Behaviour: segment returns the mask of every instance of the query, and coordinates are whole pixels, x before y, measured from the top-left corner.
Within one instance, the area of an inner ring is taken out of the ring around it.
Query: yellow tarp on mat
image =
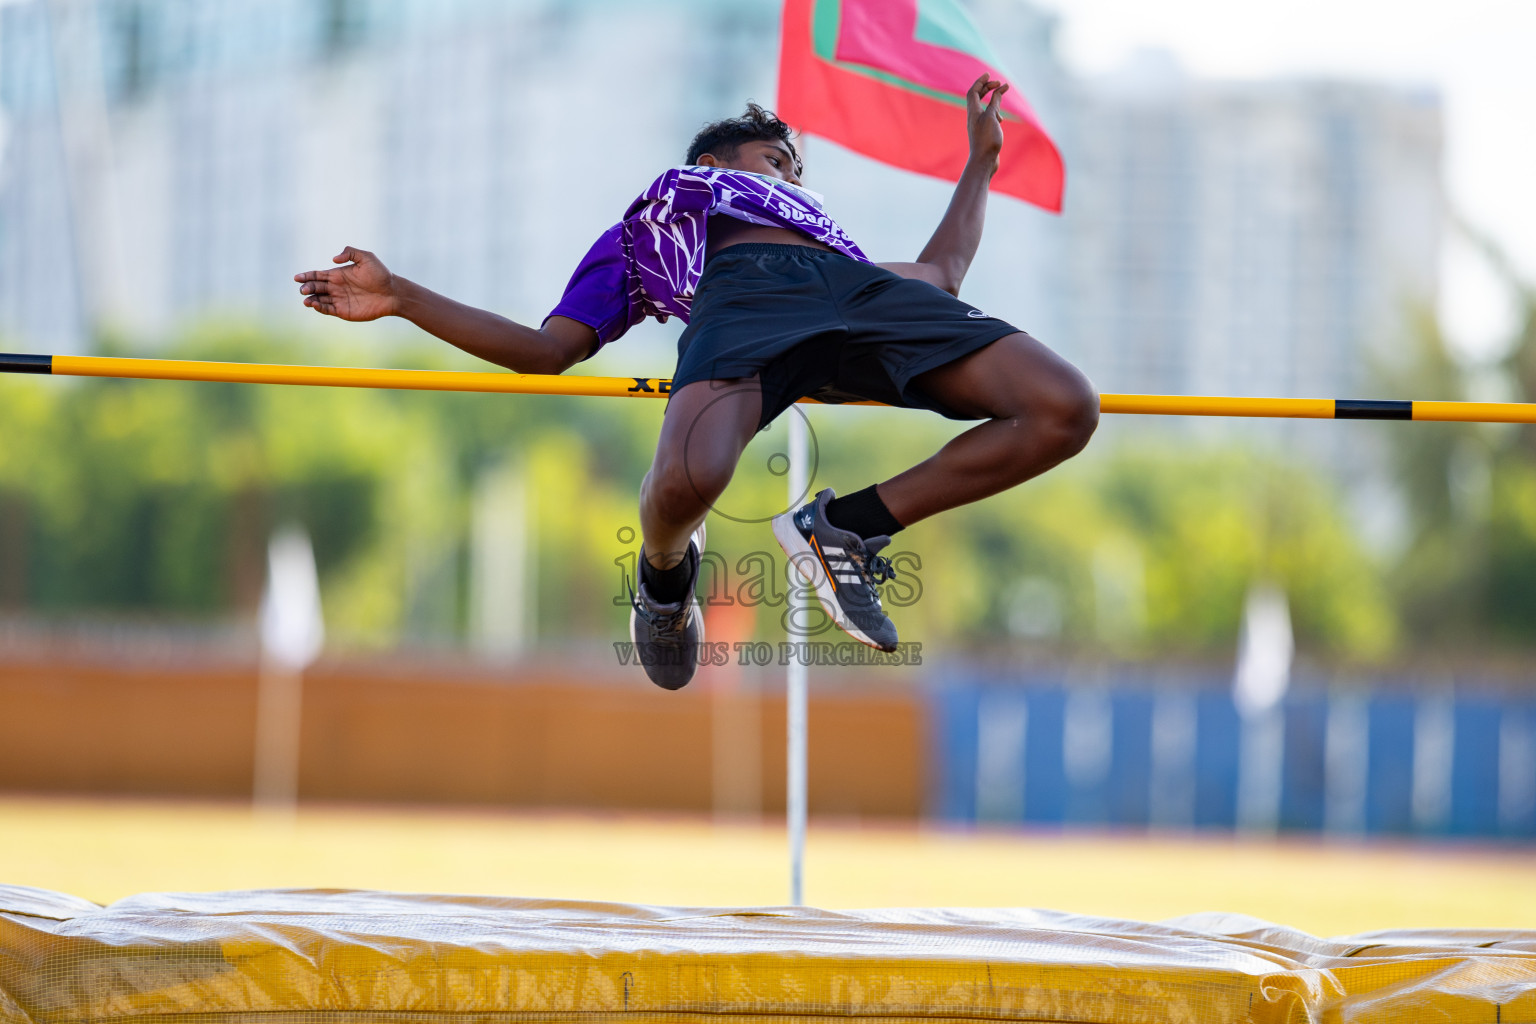
[[[1398,932],[1325,940],[1248,918],[1206,915],[1148,924],[1028,910],[917,909],[834,912],[810,909],[687,909],[592,903],[315,890],[141,895],[105,907],[43,890],[0,886],[0,1021],[13,1022],[157,1021],[248,1022],[574,1020],[609,1014],[659,1021],[818,1019],[851,1016],[869,1021],[1000,1020],[1099,1022],[1463,1022],[1485,1024],[1536,1022],[1536,932]]]

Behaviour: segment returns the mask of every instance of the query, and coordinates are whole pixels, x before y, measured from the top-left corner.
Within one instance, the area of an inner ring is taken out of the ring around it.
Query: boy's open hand
[[[1000,98],[1010,89],[1008,84],[990,78],[989,74],[982,74],[967,91],[968,130],[972,160],[990,161],[991,172],[995,173],[1003,141],[1003,133],[1001,121]]]
[[[346,264],[337,269],[309,271],[295,275],[295,281],[301,284],[300,293],[305,295],[304,304],[322,313],[351,321],[371,321],[396,312],[396,304],[392,274],[373,253],[349,246],[332,259],[335,264]]]

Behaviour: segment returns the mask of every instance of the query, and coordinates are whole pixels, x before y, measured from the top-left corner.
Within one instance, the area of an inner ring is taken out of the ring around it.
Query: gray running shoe
[[[686,685],[695,674],[700,646],[705,640],[703,616],[693,591],[698,575],[701,553],[704,549],[705,532],[702,524],[692,536],[689,548],[683,557],[692,564],[688,592],[683,599],[672,603],[661,603],[651,597],[644,582],[637,579],[637,589],[631,591],[630,633],[636,656],[651,681],[664,689],[677,690]],[[639,557],[644,558],[643,548]]]
[[[891,542],[887,536],[864,539],[857,534],[831,525],[825,515],[826,505],[836,496],[831,489],[822,490],[806,507],[773,518],[774,535],[803,579],[812,587],[823,609],[836,625],[864,644],[886,652],[896,650],[898,640],[896,628],[882,610],[877,586],[896,575],[889,561],[878,554]]]

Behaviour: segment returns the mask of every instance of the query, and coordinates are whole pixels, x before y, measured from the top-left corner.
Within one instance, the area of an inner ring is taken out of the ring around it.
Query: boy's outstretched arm
[[[598,335],[592,327],[567,317],[551,316],[541,329],[530,328],[493,313],[462,304],[391,273],[373,253],[348,246],[332,260],[342,266],[332,270],[309,271],[295,275],[306,305],[324,314],[352,321],[368,321],[391,315],[405,318],[433,335],[476,356],[518,372],[558,374],[588,356],[597,348]]]
[[[997,169],[1003,138],[999,102],[1010,86],[983,74],[967,91],[968,130],[970,142],[970,155],[943,219],[915,263],[889,263],[880,265],[902,276],[928,281],[956,296],[978,248],[984,223],[989,183]]]

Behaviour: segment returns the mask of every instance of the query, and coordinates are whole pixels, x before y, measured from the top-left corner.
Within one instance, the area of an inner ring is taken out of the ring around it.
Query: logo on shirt
[[[968,317],[976,319],[982,319],[989,318],[987,314],[977,309],[972,309],[967,312]]]

